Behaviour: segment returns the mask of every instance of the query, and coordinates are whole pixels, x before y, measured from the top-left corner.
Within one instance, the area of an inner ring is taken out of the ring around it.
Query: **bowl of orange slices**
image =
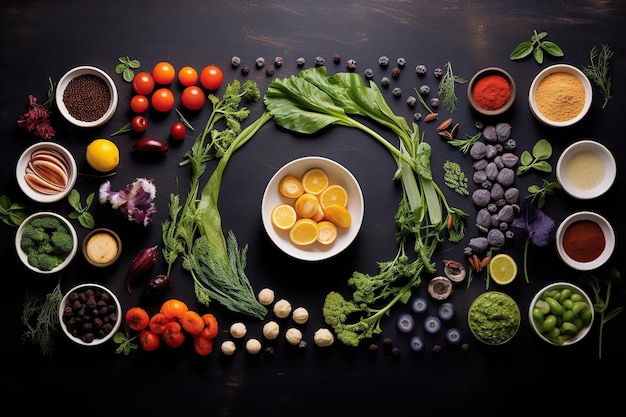
[[[349,170],[335,161],[324,157],[308,156],[291,161],[279,169],[269,180],[264,193],[261,207],[262,221],[266,232],[275,245],[286,254],[303,261],[321,261],[332,257],[343,251],[354,241],[362,225],[364,210],[364,203],[362,191],[358,182]]]

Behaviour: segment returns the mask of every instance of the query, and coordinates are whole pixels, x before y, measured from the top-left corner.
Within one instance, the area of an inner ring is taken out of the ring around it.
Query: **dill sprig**
[[[54,336],[57,330],[59,323],[59,319],[58,314],[61,301],[63,297],[60,286],[60,278],[54,289],[49,293],[45,295],[29,293],[27,291],[24,301],[21,319],[25,329],[22,336],[23,341],[39,345],[41,353],[45,356],[52,356],[54,345]]]
[[[604,97],[603,109],[611,98],[611,79],[609,75],[609,61],[614,53],[607,44],[602,44],[600,51],[595,45],[590,51],[590,64],[582,68],[583,72],[594,82]]]
[[[455,93],[455,84],[457,83],[461,84],[467,82],[466,80],[454,75],[451,64],[452,63],[448,62],[445,65],[446,70],[442,77],[439,85],[438,94],[441,101],[441,105],[450,112],[454,112],[458,106],[458,99]]]

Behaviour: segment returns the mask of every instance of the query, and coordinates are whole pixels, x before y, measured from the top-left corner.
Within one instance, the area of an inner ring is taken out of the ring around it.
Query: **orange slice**
[[[279,192],[284,196],[288,198],[296,198],[304,193],[304,189],[302,183],[298,177],[291,175],[287,175],[283,177],[279,183]]]
[[[318,204],[318,209],[317,213],[313,216],[311,217],[314,221],[319,222],[323,220],[324,220],[325,215],[321,204]]]
[[[286,203],[275,206],[271,213],[271,221],[273,225],[279,229],[284,230],[288,230],[295,224],[297,217],[294,207]]]
[[[327,207],[324,211],[326,220],[327,220],[333,223],[339,228],[348,228],[351,224],[351,217],[350,213],[346,208],[339,205],[332,205]]]
[[[289,236],[291,241],[295,244],[300,246],[309,245],[316,242],[319,233],[317,224],[314,220],[305,218],[297,220],[289,232]]]
[[[305,172],[303,176],[301,181],[305,192],[310,193],[316,195],[320,194],[329,184],[329,180],[327,175],[323,169],[317,168],[312,168]]]
[[[317,241],[322,244],[327,245],[332,243],[336,240],[337,236],[337,228],[334,223],[329,221],[325,220],[317,223],[318,230],[318,234]]]
[[[345,188],[338,184],[334,184],[329,186],[321,193],[319,198],[322,208],[325,209],[329,206],[334,204],[339,205],[343,207],[347,207],[348,199],[348,194]]]
[[[295,210],[299,218],[306,218],[310,219],[316,215],[318,211],[320,205],[317,196],[310,193],[305,193],[296,199],[294,206]]]

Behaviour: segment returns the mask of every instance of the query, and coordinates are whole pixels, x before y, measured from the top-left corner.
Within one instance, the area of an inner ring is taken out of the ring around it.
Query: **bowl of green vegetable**
[[[32,214],[21,223],[17,230],[15,238],[15,245],[18,256],[25,266],[32,271],[42,274],[51,274],[59,272],[69,265],[77,253],[78,245],[78,237],[75,229],[69,221],[57,213],[45,211]]]
[[[529,321],[533,330],[540,339],[552,345],[561,346],[567,346],[577,343],[585,337],[592,327],[594,316],[594,308],[590,297],[577,285],[567,282],[555,282],[544,287],[534,296],[529,306]]]
[[[509,295],[496,291],[489,291],[478,296],[471,304],[468,311],[468,325],[473,335],[480,341],[488,345],[501,345],[511,340],[516,334],[519,328],[521,320],[521,316],[519,308],[516,302]]]

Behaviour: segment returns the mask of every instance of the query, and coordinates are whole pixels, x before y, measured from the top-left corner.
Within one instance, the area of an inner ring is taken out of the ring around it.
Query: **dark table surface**
[[[321,309],[327,291],[347,292],[347,280],[353,271],[377,273],[376,262],[392,259],[396,252],[394,216],[401,193],[391,180],[396,164],[385,149],[361,133],[336,126],[313,138],[292,136],[271,122],[234,156],[225,172],[219,201],[224,230],[233,230],[241,244],[249,244],[247,272],[255,291],[269,286],[295,306],[306,306],[312,317],[302,330],[309,345],[304,351],[277,342],[274,355],[251,357],[241,349],[232,357],[224,357],[218,349],[231,322],[244,320],[251,336],[261,339],[262,321],[236,316],[214,302],[208,309],[196,303],[189,275],[178,266],[172,274],[177,281],[163,298],[179,297],[195,310],[215,313],[221,326],[213,355],[200,358],[189,345],[174,350],[163,347],[156,352],[133,351],[127,356],[115,353],[115,343],[89,349],[74,345],[58,334],[54,356],[43,357],[36,346],[21,343],[22,326],[20,318],[25,290],[46,294],[55,285],[55,278],[33,275],[21,265],[14,251],[14,229],[2,223],[0,247],[4,267],[2,311],[6,326],[2,346],[0,381],[3,403],[34,411],[49,410],[88,413],[138,412],[159,415],[176,411],[218,415],[450,415],[465,411],[532,410],[541,398],[560,410],[590,405],[599,411],[622,405],[622,374],[626,367],[626,352],[623,342],[626,312],[606,324],[602,359],[598,359],[599,320],[585,341],[562,349],[545,344],[532,333],[526,311],[532,295],[547,283],[559,280],[576,282],[580,274],[562,264],[553,245],[530,248],[529,285],[520,277],[508,287],[489,286],[512,295],[523,310],[521,328],[511,343],[498,347],[485,346],[471,336],[465,317],[470,302],[485,290],[484,275],[475,275],[471,286],[459,285],[450,299],[459,311],[454,322],[471,348],[467,352],[446,344],[442,335],[427,338],[428,348],[418,356],[409,351],[406,335],[399,335],[394,322],[409,307],[397,306],[383,322],[383,332],[376,338],[391,337],[400,349],[399,356],[336,344],[324,350],[313,347],[313,332],[324,325]],[[298,72],[296,58],[304,57],[309,68],[317,56],[324,56],[329,73],[344,71],[347,59],[356,59],[358,73],[372,67],[376,83],[391,70],[397,57],[407,59],[400,77],[382,91],[396,113],[411,121],[414,111],[404,101],[414,88],[426,83],[437,89],[432,70],[451,62],[455,75],[467,79],[484,67],[501,66],[512,74],[518,87],[514,108],[494,121],[510,122],[520,152],[544,137],[553,145],[552,167],[561,151],[576,140],[590,137],[607,145],[617,158],[618,178],[609,193],[593,201],[576,201],[561,191],[550,197],[544,211],[558,223],[575,210],[596,210],[608,218],[616,230],[618,245],[608,266],[621,269],[623,224],[621,163],[625,157],[621,122],[626,99],[624,30],[626,5],[624,1],[316,1],[181,1],[174,2],[4,1],[0,9],[1,132],[3,144],[0,193],[27,205],[28,212],[48,209],[67,215],[70,209],[66,201],[43,206],[30,203],[15,184],[15,164],[22,151],[37,139],[17,127],[16,120],[27,108],[29,93],[45,101],[49,78],[55,82],[74,65],[94,65],[107,71],[116,81],[121,101],[115,116],[105,126],[89,131],[72,129],[55,117],[56,141],[71,149],[82,172],[88,170],[83,154],[87,143],[97,137],[107,137],[130,120],[131,89],[114,70],[120,55],[138,59],[146,71],[163,59],[176,67],[215,64],[223,69],[226,81],[252,79],[264,91],[272,78],[253,66],[257,57],[283,56],[285,63],[273,77],[285,77]],[[366,210],[362,229],[352,247],[332,260],[311,264],[291,260],[271,244],[262,227],[259,204],[267,181],[286,162],[309,154],[332,158],[349,168],[362,185]],[[107,270],[95,270],[79,255],[61,277],[63,291],[80,282],[91,281],[106,285],[119,295],[124,310],[138,304],[153,312],[161,300],[147,301],[125,291],[126,272],[133,256],[144,246],[160,243],[161,222],[167,219],[168,194],[187,184],[188,170],[177,165],[194,138],[172,147],[164,160],[148,160],[131,156],[132,135],[114,136],[122,161],[111,180],[115,189],[140,176],[152,177],[157,187],[157,213],[148,229],[132,225],[97,203],[91,209],[98,227],[111,227],[122,236],[124,247],[121,259]],[[596,89],[590,114],[575,127],[563,129],[546,128],[533,118],[526,102],[532,78],[545,66],[562,62],[580,67],[589,63],[589,49],[606,43],[616,52],[611,61],[612,97],[605,109]],[[509,53],[536,30],[543,31],[566,52],[563,58],[546,57],[542,66],[531,60],[509,61]],[[419,123],[433,147],[432,168],[440,184],[445,160],[459,162],[466,173],[471,173],[471,161],[437,137],[434,124]],[[450,115],[461,127],[460,132],[473,134],[478,116],[468,108],[465,85],[458,85],[459,108]],[[453,205],[469,212],[467,239],[474,235],[471,218],[476,214],[471,200],[442,187]],[[174,112],[150,120],[150,135],[168,140],[169,125],[177,118]],[[462,259],[466,240],[437,252],[435,259]],[[515,180],[519,190],[556,176],[533,172]],[[97,189],[102,181],[81,176],[75,186],[84,196]],[[522,265],[523,237],[522,231],[505,248]],[[625,305],[624,284],[613,289],[611,308]],[[234,54],[253,69],[245,76],[229,65]],[[252,121],[264,110],[261,102],[250,104]],[[414,69],[420,63],[430,70],[424,79],[417,78]],[[209,111],[194,116],[191,121],[199,130]],[[393,61],[386,70],[377,64],[383,54]],[[401,86],[403,96],[394,99],[390,89]],[[81,240],[89,231],[75,223]],[[442,343],[443,351],[432,353],[433,343]],[[331,61],[334,53],[342,55],[339,65]],[[426,297],[424,283],[414,293]],[[160,259],[155,272],[165,267]]]

